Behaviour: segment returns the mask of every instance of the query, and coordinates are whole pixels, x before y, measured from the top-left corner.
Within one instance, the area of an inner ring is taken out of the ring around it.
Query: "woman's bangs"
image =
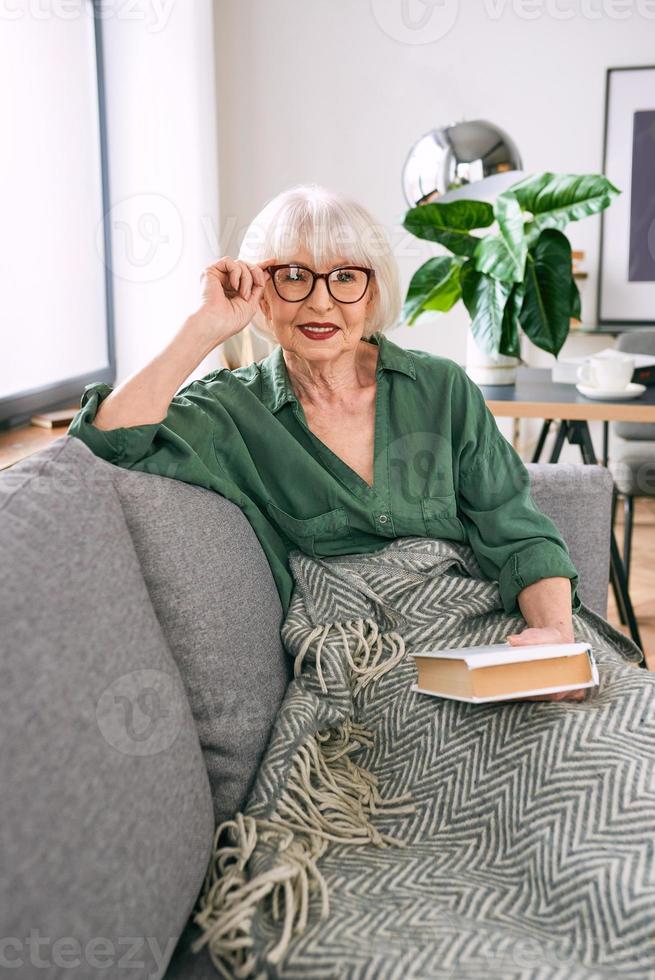
[[[310,210],[294,208],[288,215],[281,214],[271,229],[270,254],[276,254],[279,262],[292,261],[299,250],[306,250],[311,257],[312,266],[316,270],[334,265],[336,260],[342,257],[347,260],[347,264],[371,266],[358,230],[344,216],[335,214],[333,210],[323,207],[318,207]]]

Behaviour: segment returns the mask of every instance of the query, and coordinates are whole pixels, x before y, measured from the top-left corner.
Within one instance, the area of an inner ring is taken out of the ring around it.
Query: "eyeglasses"
[[[326,273],[317,273],[305,266],[296,264],[272,265],[265,269],[270,274],[277,293],[286,302],[301,302],[312,293],[317,279],[324,279],[331,297],[339,303],[355,303],[362,299],[368,287],[370,278],[376,274],[373,269],[356,266],[343,266]]]

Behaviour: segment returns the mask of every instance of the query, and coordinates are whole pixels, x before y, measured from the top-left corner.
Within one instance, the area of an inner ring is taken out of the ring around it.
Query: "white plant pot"
[[[466,343],[466,372],[471,379],[478,384],[491,385],[509,385],[515,383],[517,370],[520,363],[520,358],[500,354],[490,355],[480,349],[476,342],[470,326],[468,325]]]

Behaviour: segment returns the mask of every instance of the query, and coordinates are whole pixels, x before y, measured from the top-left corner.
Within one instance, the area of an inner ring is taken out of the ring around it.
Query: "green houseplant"
[[[526,177],[499,195],[493,205],[481,200],[459,200],[444,203],[432,202],[409,209],[402,226],[418,238],[440,243],[454,254],[429,258],[413,275],[403,306],[403,321],[410,325],[425,311],[449,311],[461,297],[471,318],[471,328],[477,347],[491,355],[520,356],[519,327],[536,346],[557,356],[566,339],[571,317],[580,318],[580,296],[572,273],[571,244],[562,230],[568,223],[604,210],[620,192],[602,174],[576,175],[546,172]],[[474,230],[489,228],[495,223],[497,228],[481,236],[473,234]]]

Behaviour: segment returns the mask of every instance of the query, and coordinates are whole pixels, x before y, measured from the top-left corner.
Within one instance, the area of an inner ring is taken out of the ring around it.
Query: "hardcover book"
[[[476,703],[498,701],[596,686],[599,682],[597,667],[590,644],[583,642],[517,646],[506,643],[413,653],[418,673],[418,681],[411,690],[434,696]]]

